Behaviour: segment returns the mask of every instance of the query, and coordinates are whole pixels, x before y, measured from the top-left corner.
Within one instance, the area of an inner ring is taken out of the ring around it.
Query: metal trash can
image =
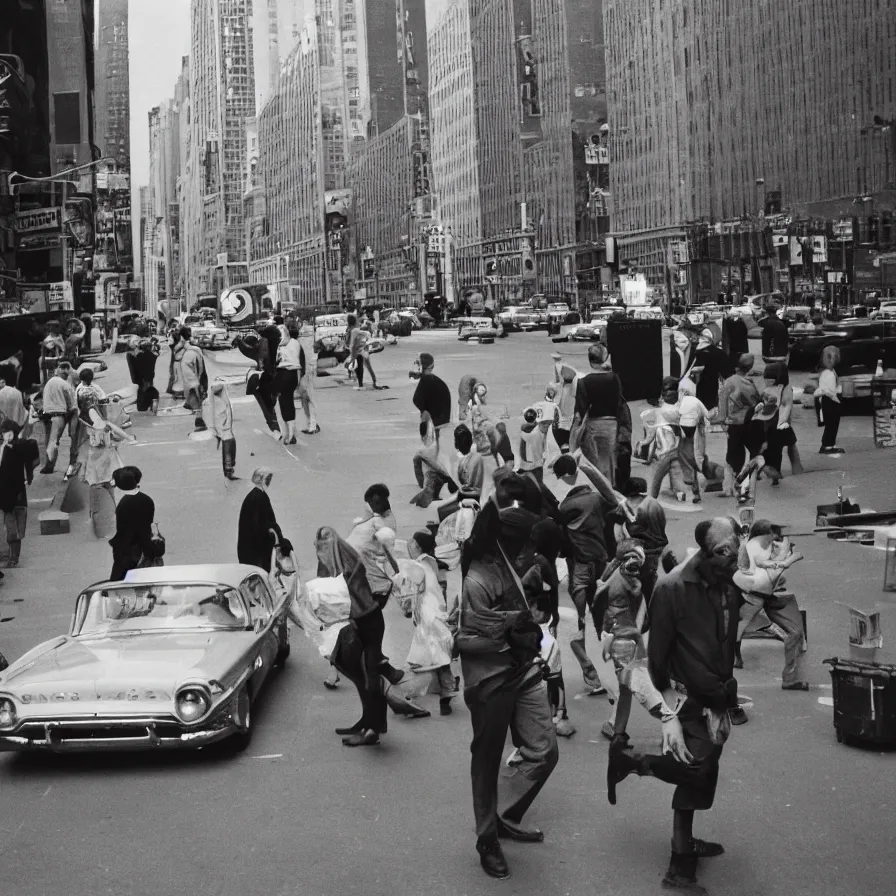
[[[874,663],[835,657],[822,661],[829,666],[832,678],[834,709],[834,725],[838,742],[842,743],[851,740],[868,744],[887,745],[896,744],[896,665]]]

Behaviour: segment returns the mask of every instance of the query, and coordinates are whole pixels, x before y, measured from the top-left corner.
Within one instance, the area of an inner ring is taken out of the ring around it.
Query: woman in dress
[[[274,474],[263,466],[253,471],[252,480],[254,487],[247,495],[243,502],[239,516],[237,552],[238,562],[258,566],[267,572],[271,572],[272,552],[283,540],[282,532],[277,522],[268,492]]]

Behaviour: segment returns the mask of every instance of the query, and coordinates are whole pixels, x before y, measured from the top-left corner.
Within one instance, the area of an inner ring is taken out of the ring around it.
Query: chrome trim
[[[52,721],[24,721],[17,730],[27,729],[22,733],[0,735],[0,752],[48,751],[56,753],[105,751],[110,752],[162,749],[197,748],[221,741],[241,730],[231,716],[219,727],[194,731],[183,730],[178,736],[159,736],[156,725],[182,725],[176,718],[160,718],[148,717],[113,719],[85,719],[62,722]],[[93,737],[60,739],[52,734],[56,728],[95,730],[112,729],[120,727],[133,728],[146,728],[146,734],[133,737]],[[38,729],[44,737],[30,736],[28,729]]]

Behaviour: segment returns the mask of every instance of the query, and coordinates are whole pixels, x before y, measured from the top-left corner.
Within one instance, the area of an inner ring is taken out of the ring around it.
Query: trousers
[[[694,438],[682,435],[677,451],[671,451],[660,458],[654,472],[651,487],[651,497],[658,499],[665,477],[670,474],[674,461],[680,461],[685,481],[689,480],[693,496],[700,497],[700,490],[698,472],[699,468],[696,460]],[[689,471],[691,476],[686,475]]]
[[[586,614],[593,603],[598,581],[606,565],[605,561],[582,561],[569,557],[567,560],[569,572],[569,593],[578,613],[578,625],[575,633],[570,640],[570,647],[580,666],[586,679],[586,683],[592,683],[597,677],[597,672],[587,653],[585,644]]]
[[[382,611],[378,609],[346,625],[340,632],[331,662],[337,670],[354,684],[358,692],[362,707],[361,728],[382,734],[387,732],[387,702],[381,679],[382,645],[385,628]]]
[[[556,766],[559,755],[546,686],[539,673],[532,671],[518,683],[493,692],[484,698],[479,697],[476,687],[465,689],[464,698],[470,711],[473,730],[471,749],[471,778],[477,838],[482,841],[496,838],[498,818],[518,825]],[[502,760],[508,729],[522,759],[521,763],[512,768],[502,767]]]
[[[791,684],[799,680],[799,665],[804,634],[802,618],[796,598],[792,595],[766,597],[748,592],[744,592],[744,604],[740,608],[737,640],[740,642],[746,629],[758,614],[764,610],[770,621],[779,626],[785,634],[784,649],[785,658],[782,679],[783,684]]]
[[[280,429],[275,410],[274,383],[273,375],[261,371],[254,396],[262,412],[266,424],[271,432],[279,432]]]
[[[693,765],[686,765],[670,755],[643,754],[639,757],[642,767],[642,773],[676,786],[672,802],[672,809],[687,811],[711,809],[717,785],[722,747],[712,744],[701,706],[692,699],[688,699],[677,714],[681,723],[686,746],[695,760]]]
[[[583,420],[571,441],[569,448],[573,449],[573,440],[580,447],[587,460],[599,470],[611,483],[615,484],[616,478],[616,446],[618,427],[616,419],[609,417],[596,417]]]
[[[225,474],[234,472],[236,460],[236,442],[235,438],[222,440],[221,444],[222,454],[222,466]]]
[[[295,393],[298,386],[298,371],[294,369],[278,368],[274,381],[274,390],[277,395],[280,412],[284,422],[293,422],[296,416],[295,403]]]

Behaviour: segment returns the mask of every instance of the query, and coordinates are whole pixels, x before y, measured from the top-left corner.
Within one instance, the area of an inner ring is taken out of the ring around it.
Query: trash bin
[[[896,666],[834,657],[823,661],[829,667],[832,678],[834,709],[834,725],[838,742],[843,743],[850,739],[869,744],[885,745],[896,744]]]

